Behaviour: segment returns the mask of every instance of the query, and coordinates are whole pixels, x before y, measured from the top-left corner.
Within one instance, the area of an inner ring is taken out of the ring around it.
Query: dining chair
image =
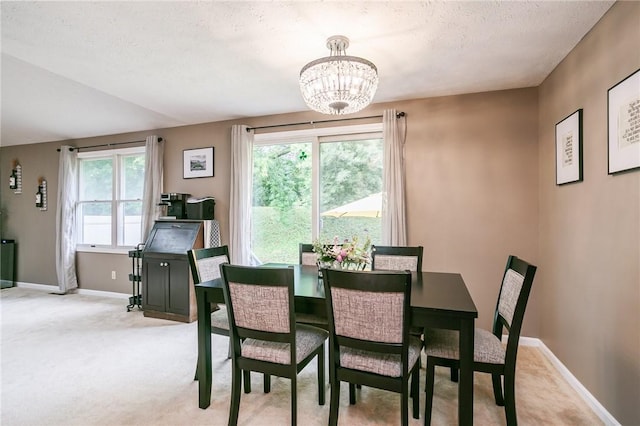
[[[194,284],[199,284],[202,282],[217,279],[221,277],[220,270],[220,265],[229,262],[229,255],[228,246],[223,246],[188,250],[188,258],[193,279]],[[212,334],[216,334],[224,336],[229,336],[229,326],[227,313],[225,305],[212,304],[211,327]],[[231,358],[231,348],[229,345],[229,353],[228,358]],[[197,381],[197,370],[195,378]]]
[[[229,415],[229,425],[237,425],[240,403],[240,373],[254,371],[265,373],[264,393],[270,392],[270,375],[289,378],[291,383],[291,424],[295,426],[297,418],[297,375],[313,358],[317,358],[318,388],[319,405],[325,404],[324,355],[324,343],[328,337],[327,331],[304,324],[297,324],[294,306],[294,275],[293,268],[252,267],[223,264],[221,267],[223,288],[229,319],[232,350],[232,397]]]
[[[373,245],[371,249],[372,266],[372,270],[392,270],[399,271],[408,270],[413,272],[422,270],[423,250],[423,246],[381,246]]]
[[[309,266],[317,264],[317,256],[313,249],[313,244],[303,243],[299,243],[299,264]]]
[[[515,401],[515,378],[516,360],[522,321],[537,267],[512,255],[508,259],[505,268],[494,315],[492,332],[478,328],[474,331],[474,352],[473,371],[483,372],[492,374],[494,396],[496,404],[505,407],[507,425],[517,425],[517,419]],[[427,357],[425,392],[427,392],[425,411],[424,424],[430,424],[433,401],[434,376],[436,365],[459,369],[459,348],[458,331],[427,329],[425,333],[425,350]],[[502,344],[503,331],[508,334],[506,348]]]
[[[389,271],[349,271],[334,269],[323,269],[323,277],[329,322],[329,357],[331,393],[329,425],[336,425],[338,420],[341,381],[349,382],[350,403],[355,404],[355,385],[364,385],[401,394],[401,422],[403,426],[408,424],[408,399],[410,393],[413,401],[413,418],[419,418],[419,359],[422,347],[421,339],[409,334],[411,286],[411,274],[407,272]],[[409,392],[409,377],[412,383]]]

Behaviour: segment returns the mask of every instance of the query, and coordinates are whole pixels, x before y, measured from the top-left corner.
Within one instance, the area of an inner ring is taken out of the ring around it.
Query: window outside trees
[[[268,142],[255,142],[253,153],[253,184],[252,251],[260,262],[298,263],[298,243],[310,243],[317,238],[331,243],[336,237],[340,241],[357,236],[362,243],[368,236],[374,244],[381,241],[380,194],[382,190],[382,167],[383,147],[381,133],[373,133],[336,136],[318,136],[302,138],[296,141],[281,142],[273,140]]]
[[[78,244],[113,248],[122,247],[132,247],[141,242],[141,228],[142,200],[144,180],[145,156],[144,147],[84,153],[79,153],[79,186],[77,210],[78,234]]]

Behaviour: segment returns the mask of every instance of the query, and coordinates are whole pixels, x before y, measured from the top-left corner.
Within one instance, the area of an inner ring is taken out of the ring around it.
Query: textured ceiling
[[[613,1],[529,1],[519,2],[388,1],[162,2],[1,2],[1,145],[9,145],[69,139],[307,110],[298,88],[298,72],[307,62],[329,54],[324,42],[330,35],[343,34],[352,41],[346,53],[371,60],[378,67],[380,83],[373,103],[533,86],[537,87],[612,5]]]

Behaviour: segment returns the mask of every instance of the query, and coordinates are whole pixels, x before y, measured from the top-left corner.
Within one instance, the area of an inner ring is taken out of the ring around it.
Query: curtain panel
[[[164,143],[160,142],[158,136],[153,135],[146,138],[145,149],[145,169],[143,195],[141,234],[142,242],[145,242],[153,226],[156,219],[161,215],[160,200],[163,189],[163,165]]]
[[[384,172],[383,181],[382,226],[382,244],[393,246],[406,246],[407,242],[406,229],[405,190],[404,147],[406,132],[406,117],[397,117],[396,109],[388,109],[383,111],[383,137],[384,141],[383,168]]]
[[[55,254],[58,285],[60,293],[64,294],[78,287],[75,258],[76,254],[76,204],[78,196],[78,166],[77,151],[72,151],[70,146],[65,145],[60,148],[58,178],[56,221],[56,250]]]
[[[254,258],[251,251],[251,208],[253,153],[254,131],[247,132],[247,125],[233,125],[231,130],[231,165],[230,188],[230,207],[229,211],[230,241],[229,248],[231,263],[245,265],[251,265],[255,264]]]

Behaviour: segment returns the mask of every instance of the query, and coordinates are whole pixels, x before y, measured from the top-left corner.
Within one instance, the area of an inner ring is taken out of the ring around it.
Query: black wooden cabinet
[[[188,322],[195,320],[197,314],[194,287],[190,272],[187,255],[188,250],[203,247],[203,230],[201,221],[157,221],[146,243],[142,256],[142,296],[144,315],[152,317]]]

